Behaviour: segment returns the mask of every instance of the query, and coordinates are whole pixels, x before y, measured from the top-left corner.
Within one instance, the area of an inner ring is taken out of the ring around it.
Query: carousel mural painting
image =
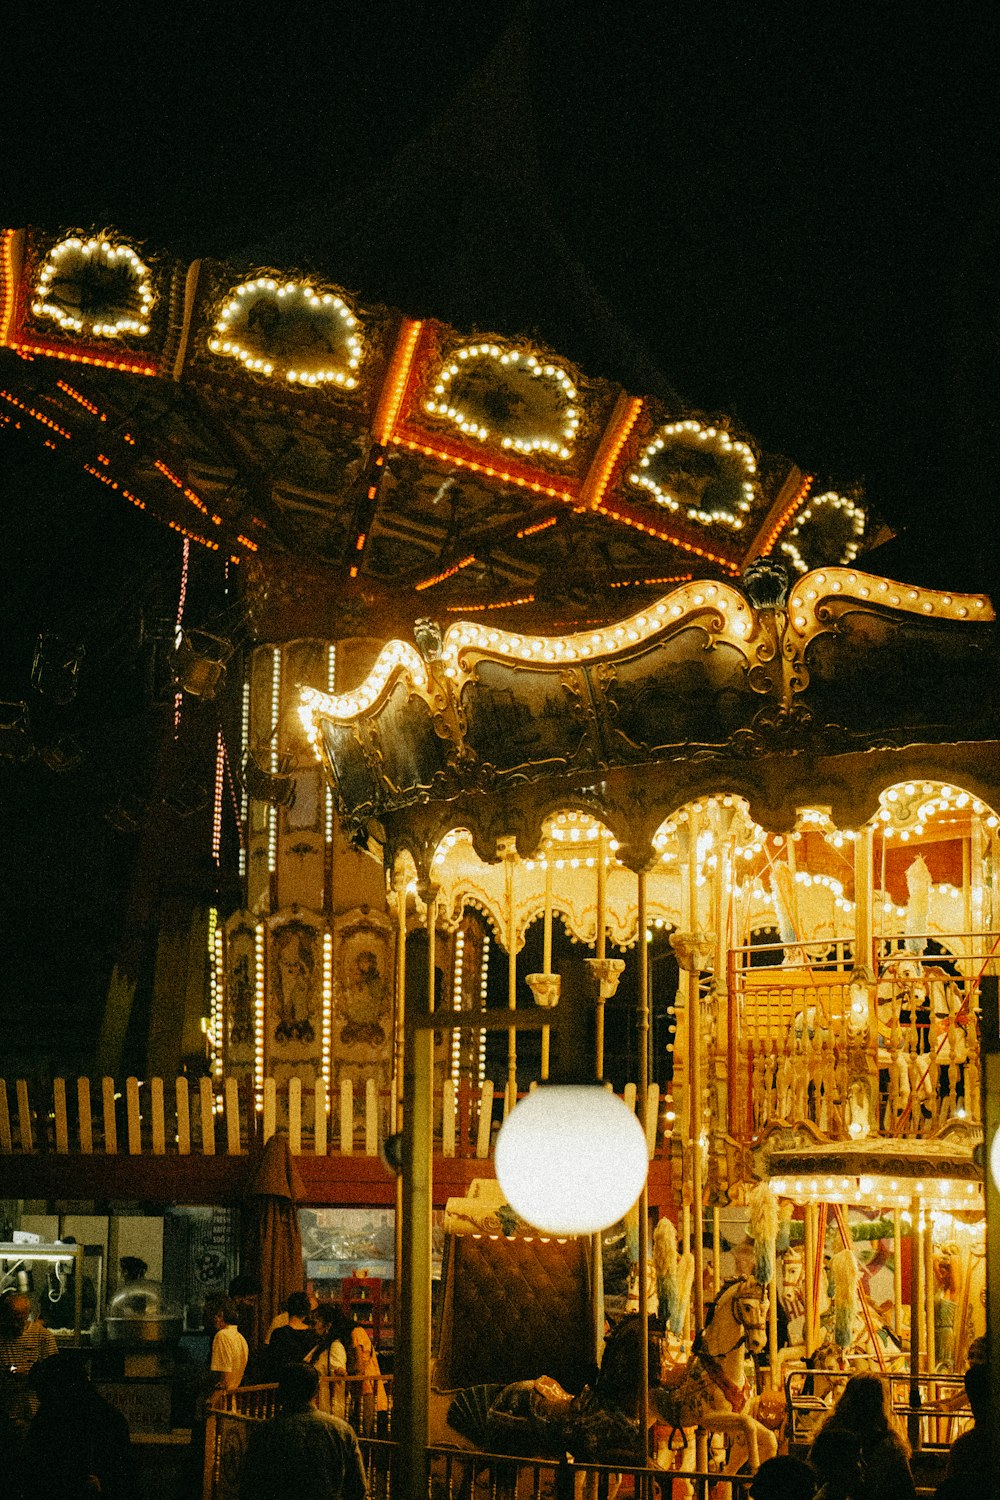
[[[679,1424],[699,1468],[727,1436],[762,1455],[789,1374],[820,1361],[831,1383],[867,1363],[933,1402],[933,1380],[956,1381],[985,1317],[981,1016],[997,983],[1000,664],[993,606],[985,595],[930,590],[865,571],[865,553],[881,536],[859,493],[766,452],[729,418],[634,394],[527,338],[466,332],[369,302],[318,274],[175,257],[116,232],[5,229],[0,240],[0,431],[169,527],[179,544],[176,610],[162,639],[165,766],[190,739],[212,770],[203,798],[184,801],[184,837],[150,824],[146,865],[194,858],[206,893],[191,931],[158,965],[153,1014],[186,1011],[160,1041],[169,1070],[200,1021],[213,1085],[236,1077],[257,1110],[275,1081],[311,1093],[325,1131],[329,1099],[364,1083],[377,1136],[401,1138],[395,1263],[404,1298],[397,1415],[415,1495],[424,1471],[432,1397],[429,1276],[431,1156],[448,1128],[439,1086],[484,1154],[533,1084],[566,1077],[612,1083],[667,1166],[618,1225],[596,1229],[571,1258],[593,1319],[587,1346],[600,1353],[603,1307],[656,1321],[660,1366],[639,1337],[633,1451],[675,1462],[668,1434],[640,1435],[673,1410],[661,1387],[713,1320],[735,1318],[756,1351],[765,1302],[768,1348],[746,1420]],[[530,1265],[537,1236],[506,1203],[483,1199],[467,1216]],[[133,1013],[134,986],[110,991],[98,1067],[114,1075]],[[0,749],[11,757],[38,754],[26,703],[3,704]],[[210,577],[226,606],[200,618],[194,602]],[[110,811],[135,832],[141,820],[124,804]]]

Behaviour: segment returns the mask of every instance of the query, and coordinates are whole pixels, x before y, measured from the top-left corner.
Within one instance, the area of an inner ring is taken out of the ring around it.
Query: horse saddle
[[[557,1380],[549,1376],[541,1376],[534,1381],[530,1399],[531,1415],[540,1420],[553,1420],[566,1415],[573,1403],[574,1397],[561,1386]]]

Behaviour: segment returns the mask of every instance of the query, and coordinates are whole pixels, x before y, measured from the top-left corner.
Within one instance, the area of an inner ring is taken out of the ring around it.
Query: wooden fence
[[[322,1080],[306,1089],[297,1077],[281,1085],[267,1078],[258,1094],[246,1079],[181,1076],[173,1080],[126,1078],[123,1087],[110,1078],[55,1078],[50,1085],[0,1079],[0,1155],[61,1154],[155,1156],[238,1156],[270,1138],[279,1129],[287,1131],[292,1155],[326,1156],[331,1154],[377,1156],[389,1130],[390,1102],[371,1078],[359,1089],[346,1079],[332,1098]],[[490,1153],[497,1114],[507,1103],[488,1081],[475,1091],[447,1080],[435,1092],[435,1137],[440,1156],[486,1159]],[[661,1146],[659,1089],[653,1084],[647,1098],[647,1138],[651,1160]],[[637,1086],[628,1084],[622,1094],[631,1108],[635,1108]]]

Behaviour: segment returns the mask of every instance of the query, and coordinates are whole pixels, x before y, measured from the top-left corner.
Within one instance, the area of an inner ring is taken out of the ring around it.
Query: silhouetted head
[[[976,1423],[985,1421],[988,1411],[990,1395],[990,1373],[988,1363],[977,1363],[969,1366],[964,1377],[964,1386]]]
[[[861,1441],[857,1433],[849,1427],[824,1427],[816,1436],[809,1450],[809,1463],[823,1484],[829,1483],[852,1495],[859,1492],[862,1484],[862,1464]]]
[[[848,1380],[834,1410],[837,1426],[849,1428],[858,1434],[863,1442],[890,1429],[891,1425],[889,1412],[887,1386],[879,1376],[872,1374],[857,1374]]]
[[[347,1347],[353,1326],[351,1320],[338,1305],[331,1303],[319,1303],[313,1311],[312,1318],[319,1342],[326,1344],[336,1340],[342,1342]]]
[[[782,1455],[767,1459],[758,1468],[751,1484],[749,1492],[751,1500],[811,1500],[816,1488],[815,1474],[807,1463],[790,1455]]]
[[[245,1273],[240,1273],[233,1277],[229,1283],[228,1294],[231,1299],[246,1299],[256,1297],[259,1293],[259,1286],[255,1278]]]
[[[315,1367],[309,1364],[295,1362],[283,1366],[278,1375],[278,1402],[283,1412],[290,1413],[306,1410],[315,1400],[319,1386],[319,1377]]]
[[[237,1308],[231,1298],[218,1294],[211,1294],[205,1298],[203,1313],[203,1325],[207,1330],[218,1329],[224,1326],[236,1324],[238,1320]]]
[[[34,1389],[42,1407],[50,1405],[67,1408],[75,1404],[87,1389],[89,1383],[86,1365],[79,1351],[67,1350],[37,1361],[29,1373],[29,1383]]]
[[[305,1320],[309,1320],[312,1310],[310,1300],[307,1293],[303,1291],[296,1291],[289,1294],[286,1300],[286,1309],[290,1318],[294,1317]]]

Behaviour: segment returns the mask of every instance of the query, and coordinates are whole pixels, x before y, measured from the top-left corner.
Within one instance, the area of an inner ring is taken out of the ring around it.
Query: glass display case
[[[30,1297],[35,1315],[52,1330],[59,1344],[71,1347],[90,1342],[93,1330],[100,1326],[104,1313],[105,1292],[103,1246],[58,1241],[51,1243],[13,1241],[0,1243],[0,1293],[9,1289],[21,1291]]]

